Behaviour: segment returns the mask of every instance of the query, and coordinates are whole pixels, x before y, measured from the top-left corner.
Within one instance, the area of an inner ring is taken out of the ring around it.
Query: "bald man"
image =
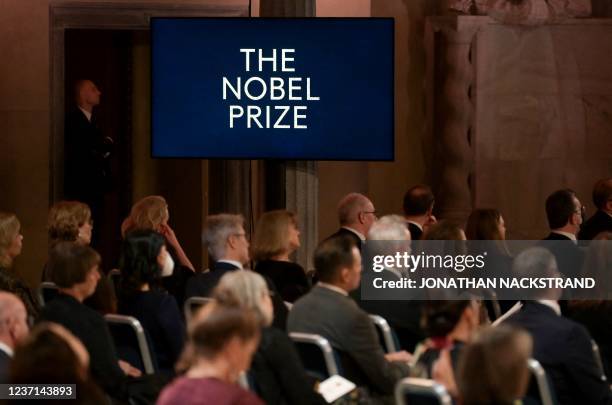
[[[0,292],[0,384],[8,383],[8,371],[10,362],[16,345],[27,336],[29,329],[27,322],[27,313],[24,305],[20,299],[15,295],[7,292]]]
[[[374,223],[377,219],[375,207],[368,197],[359,193],[349,193],[342,198],[338,205],[338,218],[340,225],[340,229],[334,234],[330,236],[345,235],[351,237],[357,247],[361,250],[361,243],[366,240],[366,236]]]
[[[74,94],[76,106],[66,117],[65,126],[65,135],[64,198],[81,201],[91,206],[94,223],[102,221],[101,215],[105,192],[111,187],[110,154],[113,142],[111,138],[105,137],[95,123],[94,108],[100,104],[101,93],[94,82],[90,80],[79,80],[75,83]]]

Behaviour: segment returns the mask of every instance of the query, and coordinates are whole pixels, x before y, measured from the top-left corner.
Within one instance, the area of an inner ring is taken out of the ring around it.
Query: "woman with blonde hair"
[[[59,241],[70,241],[85,245],[90,245],[93,227],[93,222],[91,216],[91,210],[87,204],[77,201],[60,201],[52,206],[48,215],[48,234],[52,246]]]
[[[121,228],[122,237],[125,239],[126,235],[135,230],[152,230],[164,236],[168,250],[174,261],[177,265],[171,276],[164,277],[162,283],[166,290],[176,297],[178,304],[182,306],[186,281],[195,273],[195,268],[185,253],[172,228],[168,225],[169,217],[168,205],[166,201],[162,196],[152,195],[143,198],[134,204],[129,215],[123,222]]]
[[[20,232],[21,225],[15,214],[3,212],[0,212],[0,290],[10,292],[18,296],[23,302],[30,318],[36,318],[40,309],[39,304],[35,299],[30,289],[24,281],[11,270],[14,259],[21,254],[23,237]]]
[[[307,292],[310,286],[304,270],[299,264],[291,262],[290,256],[300,245],[298,225],[296,215],[286,210],[277,210],[264,213],[259,220],[257,224],[251,246],[252,258],[256,263],[254,270],[272,280],[284,301],[292,303]]]
[[[306,374],[299,356],[292,342],[285,331],[271,326],[273,321],[273,306],[267,284],[262,276],[252,271],[245,270],[231,272],[224,275],[217,286],[213,296],[218,303],[229,306],[234,305],[246,310],[253,311],[256,315],[262,328],[260,342],[253,359],[249,373],[255,382],[257,394],[268,404],[326,404],[325,400],[314,391],[314,383]]]

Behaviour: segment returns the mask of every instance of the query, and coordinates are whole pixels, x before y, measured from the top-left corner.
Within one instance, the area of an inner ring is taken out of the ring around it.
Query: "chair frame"
[[[198,303],[202,305],[202,306],[214,301],[214,299],[209,297],[204,297],[194,296],[185,300],[184,307],[183,309],[186,322],[189,322],[192,317],[192,311],[191,307],[192,303]]]
[[[327,339],[319,335],[293,332],[288,334],[294,342],[301,343],[312,344],[317,346],[322,352],[327,370],[329,376],[339,375],[339,368],[331,345]]]
[[[386,351],[388,353],[393,353],[398,351],[392,332],[391,328],[386,319],[378,315],[370,314],[369,316],[375,326],[382,334]]]
[[[437,400],[440,405],[452,405],[452,398],[444,386],[432,380],[419,378],[414,378],[408,377],[397,382],[394,392],[395,398],[395,403],[398,405],[407,405],[406,395],[410,393],[420,395],[429,395]]]
[[[598,345],[595,340],[591,339],[592,350],[596,364],[601,374],[601,377],[600,377],[602,381],[607,381],[607,377],[605,373],[605,369],[604,368],[600,350]]]
[[[58,292],[59,288],[55,283],[46,281],[47,282],[41,282],[38,289],[38,299],[41,306],[45,306],[46,304],[43,291],[46,289],[50,289],[52,288],[56,290]]]
[[[138,346],[143,363],[144,370],[146,374],[155,374],[155,368],[153,364],[151,352],[145,335],[145,332],[140,322],[136,318],[129,316],[112,314],[108,314],[104,316],[107,323],[111,323],[126,325],[130,326],[136,334]]]
[[[542,405],[554,405],[554,402],[552,398],[552,392],[544,369],[538,361],[532,358],[528,359],[528,368],[530,372],[535,379],[537,384],[539,394]]]

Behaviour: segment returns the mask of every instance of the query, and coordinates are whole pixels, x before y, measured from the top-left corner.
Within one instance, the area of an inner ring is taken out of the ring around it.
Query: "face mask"
[[[170,254],[166,254],[166,257],[163,264],[162,269],[161,276],[164,277],[168,277],[172,275],[173,273],[174,266],[174,262]]]

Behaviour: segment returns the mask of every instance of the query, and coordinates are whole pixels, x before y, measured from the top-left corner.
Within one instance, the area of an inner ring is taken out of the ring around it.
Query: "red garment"
[[[224,382],[220,380],[212,378],[195,378],[181,377],[176,379],[163,390],[158,398],[157,405],[265,405],[254,393],[245,390],[237,385]]]

